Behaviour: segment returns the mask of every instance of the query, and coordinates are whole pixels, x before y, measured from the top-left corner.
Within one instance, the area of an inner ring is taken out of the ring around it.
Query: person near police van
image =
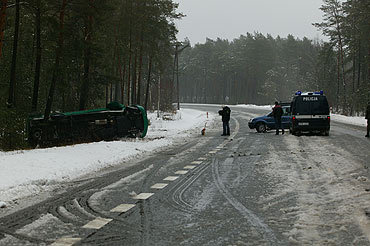
[[[366,111],[365,119],[367,119],[367,135],[366,133],[365,137],[369,137],[370,125],[370,121],[369,123],[370,119],[370,101],[369,101],[367,106]]]
[[[222,117],[223,127],[223,134],[220,136],[229,136],[230,134],[230,129],[229,125],[231,110],[228,106],[225,106],[222,108],[223,109],[218,111],[219,115],[223,116]]]
[[[279,130],[281,127],[282,131],[282,134],[284,134],[284,128],[282,126],[282,120],[283,110],[280,104],[279,104],[276,100],[275,105],[273,108],[273,112],[272,113],[275,120],[276,134],[277,135],[279,135]]]

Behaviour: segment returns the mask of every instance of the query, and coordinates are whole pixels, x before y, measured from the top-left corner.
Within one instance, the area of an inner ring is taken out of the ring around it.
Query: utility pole
[[[175,51],[174,62],[173,83],[175,79],[175,73],[176,71],[177,87],[177,109],[180,110],[180,102],[179,81],[179,63],[178,58],[179,60],[179,55],[185,48],[190,47],[190,44],[188,43],[183,44],[182,42],[176,42],[175,45]]]

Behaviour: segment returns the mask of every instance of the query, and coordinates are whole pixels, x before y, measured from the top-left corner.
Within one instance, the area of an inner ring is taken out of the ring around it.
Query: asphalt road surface
[[[52,245],[56,246],[83,245],[126,245],[130,246],[175,245],[223,245],[370,245],[370,189],[369,158],[370,140],[365,138],[365,128],[331,122],[330,136],[303,135],[299,137],[287,134],[276,136],[274,131],[259,133],[248,128],[247,123],[250,118],[263,114],[262,110],[232,107],[231,136],[223,138],[221,120],[217,121],[214,126],[206,130],[205,136],[194,136],[183,143],[134,163],[103,172],[85,179],[75,181],[56,193],[52,197],[0,218],[0,245]],[[185,107],[198,108],[211,112],[218,112],[219,106],[186,105]]]

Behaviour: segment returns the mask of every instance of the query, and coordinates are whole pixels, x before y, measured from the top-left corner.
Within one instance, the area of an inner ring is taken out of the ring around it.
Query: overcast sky
[[[256,31],[260,32],[266,35],[268,33],[275,37],[278,35],[285,37],[290,34],[300,38],[307,37],[311,39],[325,39],[317,29],[311,23],[322,22],[322,13],[319,9],[322,4],[322,0],[173,0],[180,4],[179,11],[187,15],[182,20],[176,21],[179,32],[177,36],[180,41],[184,40],[185,36],[189,38],[192,44],[198,43],[205,43],[206,37],[213,39],[220,38],[232,40],[239,37],[241,34],[252,33]]]

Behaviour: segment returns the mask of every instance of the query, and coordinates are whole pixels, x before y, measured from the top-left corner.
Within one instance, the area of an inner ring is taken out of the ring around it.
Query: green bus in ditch
[[[104,108],[80,111],[60,113],[52,113],[47,121],[44,119],[43,115],[33,116],[28,119],[26,128],[27,132],[27,140],[31,147],[42,146],[42,147],[57,146],[78,143],[100,141],[110,141],[116,139],[125,137],[142,138],[146,136],[148,128],[148,121],[146,111],[142,106],[136,105],[126,106],[115,102],[111,102]]]

